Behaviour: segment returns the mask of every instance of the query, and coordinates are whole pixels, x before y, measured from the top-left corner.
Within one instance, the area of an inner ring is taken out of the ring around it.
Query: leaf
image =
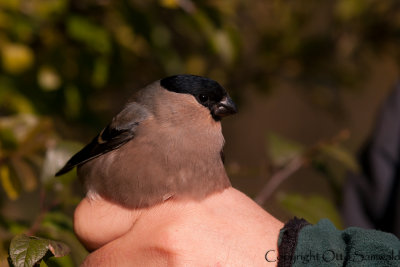
[[[290,160],[299,155],[303,152],[304,148],[302,145],[273,133],[269,133],[267,136],[267,151],[270,158],[274,164],[278,166],[282,166],[289,162]]]
[[[34,54],[31,48],[22,44],[6,44],[1,47],[2,61],[3,68],[8,72],[14,74],[18,74],[28,69],[32,66],[34,59]]]
[[[108,79],[108,69],[109,63],[107,59],[102,57],[97,59],[96,58],[92,75],[92,83],[94,87],[98,88],[103,87],[106,83]]]
[[[67,255],[70,251],[69,247],[65,244],[61,242],[52,240],[47,240],[49,241],[48,248],[52,253],[55,257],[62,257]]]
[[[19,191],[15,183],[11,178],[10,171],[9,167],[5,165],[1,165],[0,168],[0,178],[2,186],[7,195],[10,200],[16,200],[19,196]]]
[[[70,85],[66,87],[64,91],[66,104],[65,109],[66,109],[66,113],[68,116],[73,118],[78,116],[79,115],[82,104],[82,100],[78,88],[72,85]]]
[[[64,256],[68,254],[70,250],[64,243],[47,239],[32,236],[30,237],[23,235],[18,235],[12,239],[10,246],[10,257],[13,264],[17,267],[26,267],[33,266],[41,260],[49,250],[55,257],[60,257]]]
[[[359,166],[356,160],[352,154],[344,148],[338,145],[322,145],[320,148],[320,152],[331,158],[332,158],[339,162],[351,170],[355,172],[359,172]]]
[[[282,206],[289,212],[295,216],[299,217],[304,218],[308,221],[313,224],[317,223],[320,219],[327,218],[332,221],[337,228],[343,228],[343,225],[341,221],[340,216],[334,205],[328,200],[322,196],[314,195],[307,197],[297,194],[281,194],[278,199]]]
[[[88,253],[76,236],[72,230],[66,230],[66,228],[57,226],[53,223],[52,225],[48,223],[43,223],[41,227],[41,233],[47,238],[59,240],[63,240],[67,245],[73,249],[68,257],[56,258],[52,258],[45,261],[51,266],[55,266],[51,264],[56,261],[58,263],[61,261],[68,261],[72,259],[75,263],[73,266],[78,266],[78,263],[80,263],[87,257]],[[58,266],[66,266],[59,264]],[[72,265],[67,265],[68,267]]]
[[[74,39],[82,42],[88,47],[98,52],[106,54],[111,51],[111,44],[110,37],[105,29],[93,23],[85,17],[73,16],[68,19],[67,24],[67,31],[70,37],[74,38]]]
[[[34,238],[29,237],[25,235],[19,235],[14,237],[10,245],[10,256],[14,265],[17,267],[22,266],[32,266],[42,259],[45,255],[48,250],[48,244],[45,240]]]

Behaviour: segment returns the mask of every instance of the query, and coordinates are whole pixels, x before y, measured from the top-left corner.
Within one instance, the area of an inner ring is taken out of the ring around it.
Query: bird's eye
[[[199,96],[199,100],[203,103],[208,101],[208,99],[209,99],[207,95],[201,94]]]

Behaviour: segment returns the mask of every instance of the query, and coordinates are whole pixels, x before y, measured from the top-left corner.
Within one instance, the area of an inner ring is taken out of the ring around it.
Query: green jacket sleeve
[[[355,227],[351,227],[344,230],[337,230],[329,220],[323,219],[315,225],[311,225],[304,220],[295,218],[287,223],[281,231],[279,239],[279,253],[278,266],[282,266],[286,267],[293,266],[347,266],[351,267],[356,266],[400,266],[400,240],[392,234],[387,233],[375,230],[368,230]]]

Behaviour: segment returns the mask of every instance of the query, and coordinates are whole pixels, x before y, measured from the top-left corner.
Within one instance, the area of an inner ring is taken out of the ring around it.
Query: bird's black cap
[[[160,82],[161,86],[170,91],[178,93],[190,94],[195,96],[201,94],[208,94],[213,95],[214,100],[221,100],[227,94],[224,88],[217,82],[213,80],[203,77],[194,75],[190,75],[184,74],[186,75],[177,75],[164,78]]]
[[[216,110],[216,105],[222,101],[227,98],[230,105],[226,110],[229,110],[229,114],[234,114],[237,110],[235,105],[228,95],[225,89],[217,82],[213,80],[204,77],[193,75],[184,74],[182,75],[177,75],[168,77],[160,80],[160,85],[167,90],[178,93],[189,94],[194,96],[198,102],[209,109],[214,119],[220,120],[222,116],[220,116],[214,112]]]

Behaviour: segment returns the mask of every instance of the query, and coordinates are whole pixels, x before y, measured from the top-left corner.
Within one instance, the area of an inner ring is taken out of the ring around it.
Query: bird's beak
[[[222,100],[213,107],[213,115],[220,118],[223,117],[237,113],[237,108],[235,104],[229,96],[225,96]]]

